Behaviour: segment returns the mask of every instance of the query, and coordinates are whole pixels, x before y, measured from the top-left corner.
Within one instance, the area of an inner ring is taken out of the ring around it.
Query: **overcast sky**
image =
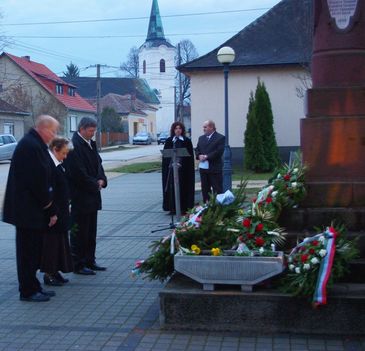
[[[61,75],[71,61],[80,68],[82,76],[95,76],[95,68],[86,68],[97,63],[112,66],[101,71],[106,76],[122,76],[116,67],[126,60],[130,48],[134,46],[138,47],[144,43],[147,33],[152,0],[2,0],[0,4],[1,20],[1,33],[6,36],[10,44],[3,50],[18,56],[30,55],[32,60],[45,64],[56,73]],[[190,39],[198,50],[199,55],[205,54],[220,45],[281,0],[182,0],[178,1],[166,0],[159,0],[159,6],[166,38],[174,45],[183,39]],[[94,36],[94,38],[51,38],[60,36],[72,37],[81,36]],[[66,22],[76,21],[75,23],[40,24],[46,22]],[[20,24],[34,23],[30,25],[20,25]]]

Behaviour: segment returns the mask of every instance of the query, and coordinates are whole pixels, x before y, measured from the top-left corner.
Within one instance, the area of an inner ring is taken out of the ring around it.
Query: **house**
[[[24,134],[24,129],[25,119],[30,119],[30,113],[23,111],[1,99],[0,100],[0,134],[12,134],[18,141]]]
[[[40,114],[49,114],[57,118],[61,126],[61,133],[70,138],[72,133],[77,130],[77,125],[80,119],[85,116],[94,117],[96,112],[94,107],[78,94],[75,86],[66,82],[60,78],[43,64],[32,61],[29,56],[19,57],[3,52],[0,57],[0,82],[2,90],[0,94],[0,97],[20,109],[31,113],[32,119],[27,121],[26,128],[31,127],[34,123],[34,118]]]
[[[120,116],[124,131],[128,131],[130,144],[134,135],[141,131],[149,132],[153,135],[156,135],[156,112],[158,109],[145,103],[134,95],[126,94],[128,95],[121,95],[110,93],[103,96],[100,100],[100,108],[102,112],[104,108],[111,108]],[[91,102],[95,105],[95,99]]]
[[[188,75],[191,79],[191,125],[193,144],[197,143],[198,136],[202,134],[202,125],[205,120],[210,119],[215,120],[218,131],[224,133],[224,84],[223,67],[217,60],[217,51],[224,46],[231,46],[235,51],[236,57],[229,67],[228,91],[229,121],[229,143],[232,149],[233,162],[242,162],[244,133],[246,126],[246,121],[250,92],[255,91],[258,78],[264,82],[271,100],[274,119],[274,128],[280,153],[283,159],[287,160],[290,151],[298,149],[300,142],[300,130],[299,123],[304,114],[304,100],[301,92],[306,90],[306,85],[310,81],[308,69],[312,51],[312,0],[283,0],[274,7],[217,48],[205,55],[178,67],[180,71]]]

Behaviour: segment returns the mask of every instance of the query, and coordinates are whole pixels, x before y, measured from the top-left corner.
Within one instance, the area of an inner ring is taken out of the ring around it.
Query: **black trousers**
[[[40,266],[43,243],[43,237],[45,234],[45,230],[40,230],[21,228],[16,228],[16,251],[17,269],[20,297],[28,297],[40,291],[41,291],[41,286],[39,281],[36,276],[36,273]]]
[[[223,177],[222,172],[213,173],[205,171],[206,170],[200,170],[201,186],[202,190],[203,202],[207,202],[211,193],[219,194],[223,192]]]
[[[72,254],[74,262],[74,269],[77,270],[95,263],[96,240],[97,228],[97,211],[90,213],[71,213],[72,222],[70,240]]]

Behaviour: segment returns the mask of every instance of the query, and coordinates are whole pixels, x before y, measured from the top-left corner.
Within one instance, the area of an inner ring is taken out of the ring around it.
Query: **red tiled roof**
[[[44,65],[30,60],[30,59],[15,56],[5,52],[1,55],[5,55],[14,62],[20,67],[34,79],[45,89],[50,93],[59,101],[69,109],[93,112],[96,113],[95,107],[90,104],[77,93],[73,96],[68,95],[68,87],[76,88],[75,86],[64,81],[55,74]],[[64,87],[64,94],[57,94],[55,90],[51,88],[55,85],[53,84],[62,84]]]

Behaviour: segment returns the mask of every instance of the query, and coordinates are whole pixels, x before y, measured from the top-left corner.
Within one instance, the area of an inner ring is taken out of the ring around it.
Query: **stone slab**
[[[261,288],[252,293],[242,292],[237,288],[227,287],[214,291],[203,291],[201,285],[184,276],[176,273],[160,293],[160,324],[163,329],[183,330],[233,331],[255,334],[282,333],[299,333],[323,335],[365,335],[365,284],[339,284],[331,292],[327,305],[313,310],[309,301],[302,298],[296,298],[269,288]]]

